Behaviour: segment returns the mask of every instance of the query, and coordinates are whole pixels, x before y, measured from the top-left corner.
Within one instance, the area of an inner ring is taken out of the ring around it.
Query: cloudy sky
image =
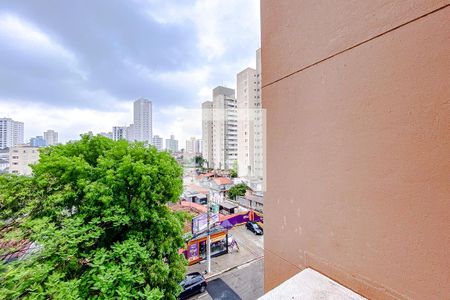
[[[76,139],[80,133],[91,131],[95,133],[110,131],[112,126],[132,123],[132,101],[142,96],[153,101],[154,113],[154,133],[166,137],[173,132],[184,146],[184,140],[190,136],[201,136],[201,115],[199,109],[201,102],[210,99],[212,87],[223,85],[235,88],[236,73],[249,66],[255,67],[255,50],[260,46],[259,23],[259,0],[98,0],[94,1],[28,0],[1,0],[0,5],[0,117],[9,117],[25,123],[25,138],[42,134],[47,129],[58,130],[62,141]]]

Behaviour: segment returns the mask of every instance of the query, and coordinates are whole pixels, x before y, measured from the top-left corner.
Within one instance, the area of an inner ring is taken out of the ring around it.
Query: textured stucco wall
[[[267,188],[265,208],[265,290],[269,290],[304,268],[310,267],[369,298],[445,299],[450,293],[450,18],[450,1],[261,1],[262,38],[263,106],[267,111]]]

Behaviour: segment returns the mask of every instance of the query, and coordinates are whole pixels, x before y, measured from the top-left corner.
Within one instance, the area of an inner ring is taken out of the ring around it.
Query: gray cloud
[[[198,109],[201,102],[210,98],[212,87],[223,84],[234,87],[236,73],[254,63],[255,52],[259,44],[259,0],[82,0],[74,1],[52,0],[1,0],[0,5],[0,117],[7,116],[25,122],[25,136],[41,135],[48,128],[58,129],[63,140],[76,139],[79,133],[91,130],[95,132],[110,130],[111,126],[128,124],[132,121],[131,101],[139,97],[145,97],[154,101],[155,117],[155,133],[167,134],[174,133],[182,139],[199,134],[200,122],[199,115],[193,121],[190,109]]]
[[[181,24],[162,24],[155,21],[145,14],[137,4],[130,1],[3,1],[0,5],[0,13],[7,13],[15,16],[36,27],[74,55],[77,65],[70,67],[62,60],[51,53],[34,53],[33,48],[17,51],[3,39],[0,60],[2,67],[0,71],[0,84],[1,96],[38,101],[60,105],[91,105],[103,108],[99,99],[90,99],[91,95],[102,91],[114,98],[127,100],[141,96],[145,96],[171,105],[186,94],[195,95],[196,91],[178,91],[172,87],[162,85],[157,81],[136,72],[136,66],[155,73],[188,70],[195,67],[201,59],[196,50],[196,34],[194,26],[188,22]]]

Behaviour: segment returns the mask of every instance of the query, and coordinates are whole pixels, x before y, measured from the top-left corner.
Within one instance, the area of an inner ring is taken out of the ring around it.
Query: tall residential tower
[[[15,121],[9,118],[0,118],[0,149],[9,148],[19,145],[24,143],[24,123]]]
[[[218,86],[213,91],[213,101],[204,102],[202,105],[203,113],[202,111],[203,149],[203,156],[209,162],[209,167],[219,169],[231,169],[237,162],[237,111],[235,95],[235,91],[229,88]]]
[[[152,143],[152,102],[146,99],[140,98],[134,102],[134,122],[133,126],[134,140],[150,144]]]
[[[44,132],[44,139],[46,142],[47,146],[57,145],[58,143],[58,132],[57,132],[53,130],[48,130]]]

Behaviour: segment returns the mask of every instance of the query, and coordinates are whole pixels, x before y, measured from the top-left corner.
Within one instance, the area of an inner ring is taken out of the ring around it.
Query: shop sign
[[[188,253],[188,261],[198,260],[197,259],[199,258],[199,252],[198,243],[194,243],[190,245],[189,244]]]
[[[206,213],[198,216],[192,219],[192,233],[195,234],[202,232],[206,230],[207,230],[207,215]],[[211,227],[215,225],[217,223],[219,223],[219,214],[217,213],[212,213],[214,214],[210,214],[210,225]]]

